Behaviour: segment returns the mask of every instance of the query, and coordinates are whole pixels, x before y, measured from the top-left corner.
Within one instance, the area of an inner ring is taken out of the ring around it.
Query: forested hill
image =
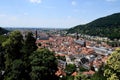
[[[87,24],[83,25],[79,25],[69,29],[68,32],[68,33],[72,33],[79,32],[77,33],[87,34],[92,36],[96,36],[107,37],[111,39],[120,39],[120,13],[117,13],[104,17],[97,19]]]
[[[0,27],[0,35],[8,32],[9,31]]]

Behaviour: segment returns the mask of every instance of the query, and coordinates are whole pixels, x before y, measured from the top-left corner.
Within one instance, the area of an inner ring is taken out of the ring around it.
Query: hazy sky
[[[0,26],[5,27],[10,27],[8,26],[17,27],[47,27],[54,28],[52,27],[59,28],[69,28],[80,24],[84,24],[92,21],[93,20],[98,18],[101,17],[115,13],[120,12],[120,0],[0,0]]]

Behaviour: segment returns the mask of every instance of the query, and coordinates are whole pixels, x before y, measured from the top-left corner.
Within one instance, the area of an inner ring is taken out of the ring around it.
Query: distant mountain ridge
[[[0,27],[0,35],[1,35],[8,32],[9,31]]]
[[[68,32],[69,33],[74,33],[79,32],[77,33],[85,34],[93,36],[107,37],[113,40],[114,39],[120,39],[120,13],[116,13],[105,17],[100,18],[93,21],[84,25],[79,25],[69,29]]]

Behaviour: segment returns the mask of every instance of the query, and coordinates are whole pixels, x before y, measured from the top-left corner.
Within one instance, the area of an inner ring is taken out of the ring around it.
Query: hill
[[[0,35],[1,35],[8,32],[9,31],[0,27]]]
[[[116,39],[120,39],[120,13],[116,13],[105,17],[100,18],[93,21],[84,25],[79,25],[69,29],[68,32],[69,33],[73,33],[77,32],[83,34],[85,34],[93,36],[107,37],[111,39],[111,40]]]
[[[1,35],[7,33],[9,31],[0,27],[0,47],[3,41],[4,42],[8,37],[9,36]]]

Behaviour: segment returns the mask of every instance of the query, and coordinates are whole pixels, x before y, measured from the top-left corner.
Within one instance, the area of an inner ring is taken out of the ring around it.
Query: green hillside
[[[83,34],[87,34],[93,36],[107,37],[113,40],[114,39],[120,39],[120,13],[117,13],[104,17],[97,19],[87,24],[83,25],[79,25],[69,29],[68,32],[69,33],[73,33],[77,32]]]
[[[4,42],[8,37],[9,36],[1,35],[7,33],[9,31],[0,27],[0,47],[3,41]]]
[[[9,31],[0,27],[0,35],[1,35],[8,32]]]

